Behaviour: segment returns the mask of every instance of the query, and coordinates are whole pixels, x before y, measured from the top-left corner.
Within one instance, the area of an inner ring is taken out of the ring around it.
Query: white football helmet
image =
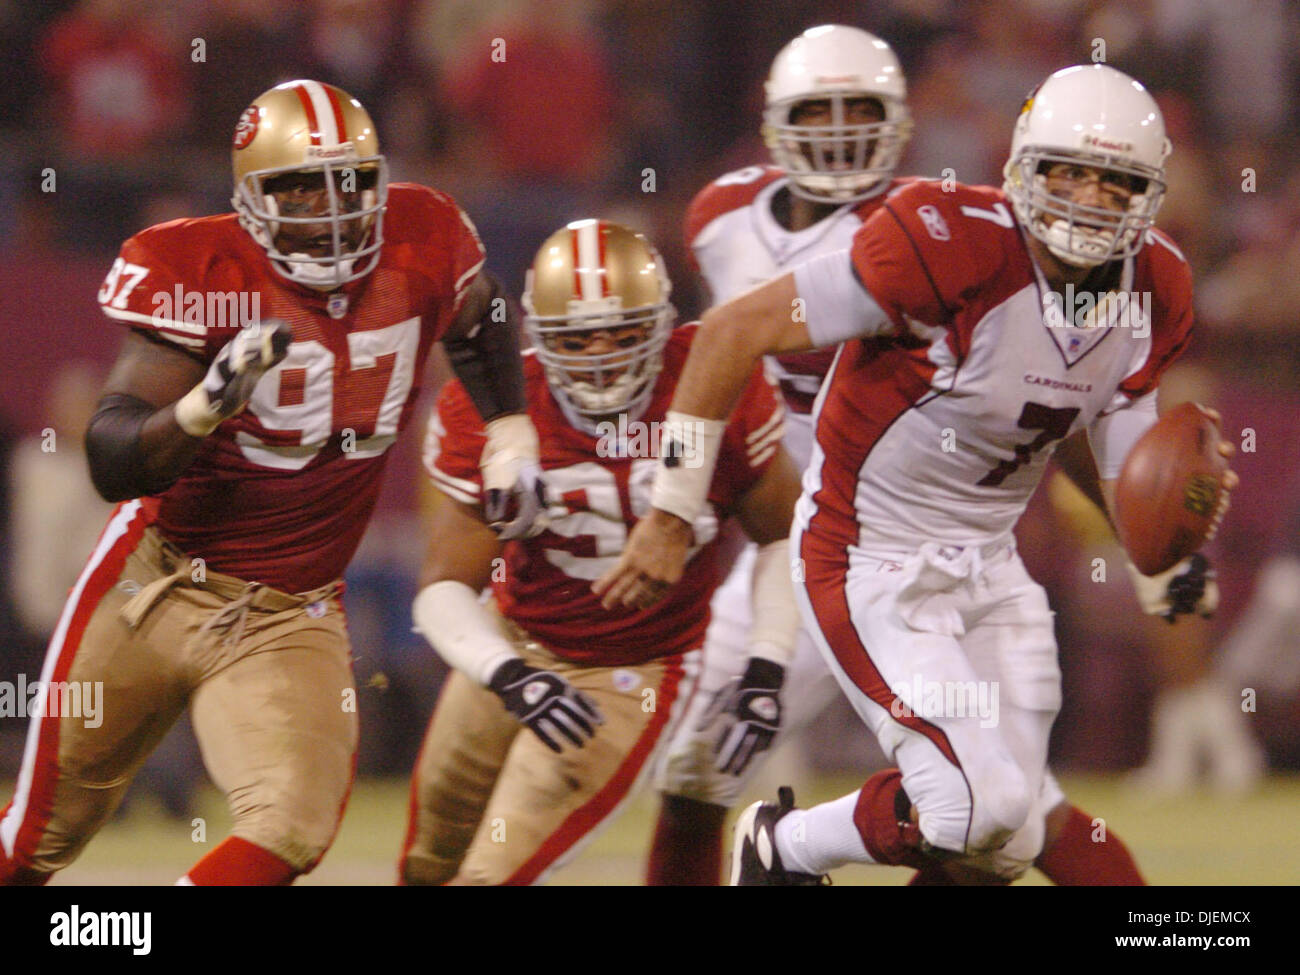
[[[232,202],[242,226],[263,247],[276,270],[289,279],[317,290],[332,290],[366,275],[378,264],[383,241],[382,219],[387,199],[387,170],[373,122],[360,103],[338,87],[309,80],[296,80],[279,85],[259,96],[242,114],[234,133],[232,156],[235,184]],[[321,215],[288,215],[281,213],[274,195],[265,188],[268,182],[293,173],[323,174],[329,201],[328,211]],[[282,224],[329,225],[333,242],[330,254],[315,257],[303,252],[282,253],[274,242]],[[345,229],[358,222],[365,232],[356,248],[347,246]],[[360,201],[348,207],[340,197],[351,181],[356,183]]]
[[[1022,225],[1061,261],[1087,268],[1134,255],[1142,246],[1144,233],[1152,226],[1166,187],[1164,166],[1171,150],[1159,108],[1143,86],[1130,77],[1104,64],[1076,65],[1054,73],[1032,92],[1024,105],[1015,126],[1010,157],[1004,169],[1004,188]],[[1046,170],[1054,163],[1071,163],[1109,171],[1131,192],[1125,211],[1077,204],[1048,192]]]
[[[662,353],[675,321],[675,311],[669,302],[671,287],[661,256],[644,236],[612,222],[590,219],[573,222],[551,235],[541,246],[527,275],[521,300],[525,310],[525,328],[555,396],[571,422],[590,433],[600,419],[622,413],[637,414],[649,401],[662,365]],[[611,351],[589,354],[586,347],[598,331],[604,331],[614,347]]]
[[[765,137],[775,163],[789,175],[792,193],[817,202],[843,203],[864,200],[882,191],[892,176],[911,133],[912,125],[905,101],[906,85],[901,67],[889,44],[864,30],[840,25],[823,25],[809,29],[786,45],[775,58],[766,84]],[[874,98],[884,107],[884,122],[861,125],[845,125],[845,100],[862,97]],[[790,124],[793,110],[803,102],[824,99],[831,103],[832,124],[820,126]]]

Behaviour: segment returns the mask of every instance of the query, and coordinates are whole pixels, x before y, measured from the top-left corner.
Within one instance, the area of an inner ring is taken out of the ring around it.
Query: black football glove
[[[1195,553],[1165,572],[1152,576],[1144,576],[1129,562],[1129,569],[1142,610],[1151,615],[1159,615],[1173,624],[1179,615],[1197,614],[1207,618],[1213,614],[1218,605],[1219,593],[1215,579],[1216,574],[1203,554]]]
[[[725,715],[731,719],[720,734],[716,748],[716,767],[721,772],[736,775],[742,774],[754,756],[769,749],[780,727],[781,709],[779,693],[784,680],[785,667],[764,658],[751,657],[743,674],[733,679],[719,691],[697,730],[703,730]]]
[[[561,753],[563,746],[560,736],[579,749],[595,733],[593,725],[603,724],[603,717],[589,696],[577,690],[558,674],[529,666],[517,658],[503,663],[493,674],[488,687],[500,697],[507,710],[530,729],[552,752]]]

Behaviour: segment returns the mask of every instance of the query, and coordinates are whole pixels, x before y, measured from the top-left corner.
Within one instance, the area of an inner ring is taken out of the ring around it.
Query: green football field
[[[1074,803],[1094,816],[1105,817],[1107,829],[1125,838],[1151,883],[1169,885],[1196,884],[1220,885],[1295,884],[1300,881],[1300,776],[1272,777],[1255,793],[1238,799],[1201,793],[1185,799],[1157,801],[1142,797],[1116,777],[1062,776],[1062,783]],[[207,786],[199,794],[197,814],[205,820],[206,837],[195,840],[196,826],[166,818],[146,799],[102,831],[76,864],[55,878],[53,884],[107,885],[172,883],[194,861],[223,837],[230,821],[219,793]],[[393,883],[395,861],[405,826],[406,785],[400,780],[359,781],[335,845],[315,872],[299,883],[326,885],[372,885]],[[561,885],[627,885],[640,883],[645,853],[655,815],[655,798],[645,794],[629,803],[623,813],[579,855],[549,879]],[[834,874],[837,885],[904,884],[911,871],[897,868],[848,867]],[[818,779],[797,795],[802,806],[844,794],[860,784],[860,780],[840,777]],[[1042,876],[1033,872],[1020,883],[1044,884]],[[12,782],[0,794],[11,795]]]

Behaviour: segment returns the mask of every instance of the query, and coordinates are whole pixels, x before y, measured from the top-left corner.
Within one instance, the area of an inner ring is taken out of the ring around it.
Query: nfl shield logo
[[[327,311],[331,318],[336,319],[340,319],[347,314],[348,306],[348,296],[344,293],[330,293],[327,302]]]
[[[631,691],[641,683],[641,676],[633,670],[620,668],[614,671],[611,676],[615,688],[622,693],[626,693]]]

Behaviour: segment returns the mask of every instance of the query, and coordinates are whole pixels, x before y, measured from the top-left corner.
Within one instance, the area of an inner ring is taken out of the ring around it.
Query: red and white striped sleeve
[[[482,501],[482,476],[479,463],[487,439],[481,419],[460,382],[454,379],[443,387],[430,417],[423,448],[423,464],[436,487],[455,500],[470,506],[479,506]]]
[[[779,393],[760,365],[751,376],[739,402],[729,419],[710,492],[710,499],[727,508],[748,491],[761,477],[780,449],[785,429],[785,409]]]

